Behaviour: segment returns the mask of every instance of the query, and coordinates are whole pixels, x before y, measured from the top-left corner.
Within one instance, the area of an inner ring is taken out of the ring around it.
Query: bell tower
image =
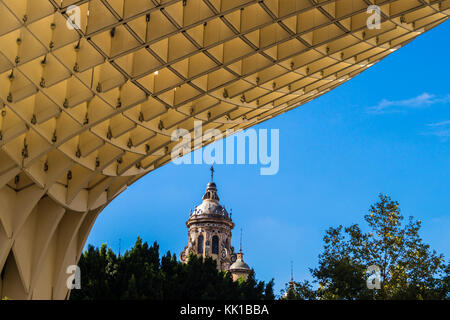
[[[188,230],[188,243],[180,255],[180,260],[186,263],[190,254],[205,257],[211,257],[216,261],[218,270],[223,271],[228,271],[231,265],[237,260],[237,256],[231,244],[232,229],[235,225],[232,220],[231,213],[229,214],[225,208],[219,202],[219,198],[216,185],[214,182],[214,168],[211,166],[211,181],[207,184],[205,192],[202,198],[202,203],[191,210],[189,218],[186,223]]]

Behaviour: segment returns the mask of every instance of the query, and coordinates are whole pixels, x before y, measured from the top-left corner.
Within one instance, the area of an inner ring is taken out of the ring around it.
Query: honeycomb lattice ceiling
[[[126,187],[147,173],[171,161],[171,150],[178,142],[171,142],[171,133],[178,128],[193,130],[195,120],[203,121],[203,130],[214,128],[224,132],[228,129],[241,130],[274,117],[314,99],[357,75],[418,36],[448,19],[450,12],[450,0],[258,0],[0,0],[0,200],[5,209],[0,212],[0,270],[6,269],[0,293],[13,292],[12,296],[65,298],[64,277],[47,275],[44,266],[51,264],[58,275],[69,262],[76,262],[97,213]],[[366,24],[368,18],[367,7],[374,4],[381,8],[381,28],[369,30]],[[67,28],[67,19],[74,17],[66,10],[75,4],[80,12],[80,29]],[[49,293],[48,282],[56,289]]]

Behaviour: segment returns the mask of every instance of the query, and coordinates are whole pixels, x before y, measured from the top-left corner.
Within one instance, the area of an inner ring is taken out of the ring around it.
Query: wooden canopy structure
[[[214,128],[224,132],[228,129],[242,130],[281,114],[316,98],[357,75],[418,36],[448,19],[450,12],[450,0],[0,0],[0,296],[12,299],[63,299],[68,296],[66,267],[77,263],[90,229],[102,209],[129,185],[149,172],[171,161],[171,150],[177,142],[171,141],[171,133],[178,128],[193,130],[195,120],[202,121],[204,130]],[[373,4],[381,9],[381,28],[368,28],[367,21],[371,15],[367,10]]]

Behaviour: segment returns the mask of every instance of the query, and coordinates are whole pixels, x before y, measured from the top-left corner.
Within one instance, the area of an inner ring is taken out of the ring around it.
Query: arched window
[[[203,254],[203,247],[204,239],[203,235],[200,235],[198,238],[198,254]]]
[[[212,238],[212,253],[214,254],[218,254],[219,252],[219,237],[216,235],[215,234]]]

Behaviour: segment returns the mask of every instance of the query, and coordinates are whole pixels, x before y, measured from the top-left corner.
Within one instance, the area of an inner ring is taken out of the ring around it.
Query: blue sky
[[[404,216],[412,216],[423,221],[422,237],[435,249],[450,258],[450,50],[450,21],[426,33],[358,76],[322,97],[255,127],[280,130],[280,165],[278,174],[271,176],[261,176],[259,165],[217,165],[215,178],[222,204],[233,209],[233,219],[236,224],[233,240],[234,247],[239,247],[239,229],[243,227],[243,240],[244,260],[255,269],[257,278],[263,280],[275,278],[277,294],[290,277],[290,261],[294,260],[294,276],[296,280],[311,279],[308,268],[316,266],[318,255],[321,251],[324,232],[328,227],[356,223],[364,225],[363,216],[381,191],[399,202]],[[149,174],[131,186],[106,208],[96,222],[87,242],[97,246],[106,243],[117,251],[120,238],[122,251],[132,246],[138,234],[148,242],[158,241],[162,252],[169,250],[178,254],[187,243],[187,230],[185,225],[190,209],[199,204],[210,174],[208,165],[179,165],[169,164]]]

